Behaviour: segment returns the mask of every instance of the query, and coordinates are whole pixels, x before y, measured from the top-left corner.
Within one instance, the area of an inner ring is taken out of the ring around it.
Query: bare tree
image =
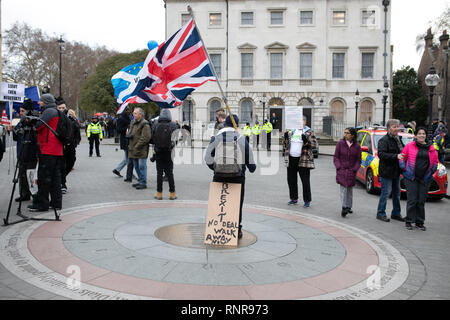
[[[4,36],[3,68],[2,73],[5,81],[23,83],[27,86],[32,86],[36,85],[40,87],[49,86],[53,94],[59,94],[59,47],[57,35],[49,36],[38,29],[34,29],[24,23],[20,23],[16,22],[11,28],[5,31]],[[65,41],[62,51],[62,95],[69,108],[76,109],[79,101],[79,97],[81,86],[84,81],[84,76],[85,72],[90,74],[94,73],[98,64],[106,58],[117,53],[110,51],[104,47],[92,48],[79,42],[73,41]]]
[[[444,30],[450,30],[450,5],[448,5],[444,11],[434,22],[430,21],[428,26],[432,29],[432,33],[437,36],[434,41],[436,45],[440,45],[438,39],[440,34],[441,35]],[[424,33],[416,36],[416,51],[422,56],[425,46],[425,41],[426,31]]]

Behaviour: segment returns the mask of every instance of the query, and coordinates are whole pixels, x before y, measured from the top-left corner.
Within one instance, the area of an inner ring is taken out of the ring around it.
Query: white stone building
[[[166,38],[176,32],[190,17],[187,8],[189,4],[194,11],[195,20],[215,68],[232,112],[238,114],[242,124],[263,120],[263,108],[266,120],[274,111],[282,119],[284,107],[303,105],[308,124],[317,132],[322,132],[324,116],[331,116],[336,120],[351,124],[355,122],[355,91],[359,91],[361,100],[358,110],[358,121],[381,122],[383,117],[383,96],[377,91],[383,88],[384,64],[384,10],[381,0],[193,0],[164,0],[166,8]],[[174,110],[174,119],[189,121],[189,110],[191,110],[191,122],[214,123],[215,110],[224,105],[221,94],[216,83],[210,82],[193,92],[190,98],[186,99],[182,108]],[[387,81],[391,80],[391,54],[387,54]],[[388,32],[386,48],[390,49],[390,37]],[[388,16],[388,30],[390,30],[390,6]],[[391,113],[387,103],[386,117]],[[284,130],[284,120],[281,125]]]

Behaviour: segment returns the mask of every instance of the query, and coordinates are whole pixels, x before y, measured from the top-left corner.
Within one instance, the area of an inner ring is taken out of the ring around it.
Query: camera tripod
[[[53,209],[55,215],[55,219],[40,218],[30,217],[23,215],[21,211],[22,205],[22,199],[21,195],[16,215],[23,219],[21,219],[13,222],[9,222],[9,218],[13,199],[16,188],[17,183],[19,182],[18,173],[22,163],[21,158],[24,151],[26,147],[30,145],[32,142],[30,138],[31,133],[28,134],[28,141],[24,139],[22,149],[21,149],[17,158],[14,174],[13,182],[13,186],[8,207],[7,216],[3,220],[5,226],[16,224],[27,221],[31,220],[38,221],[61,221],[60,217],[54,205]],[[55,131],[46,123],[44,121],[40,120],[43,124],[47,126],[55,135],[57,135]],[[32,128],[24,128],[24,130],[32,130]],[[34,117],[26,117],[29,118],[36,118]]]

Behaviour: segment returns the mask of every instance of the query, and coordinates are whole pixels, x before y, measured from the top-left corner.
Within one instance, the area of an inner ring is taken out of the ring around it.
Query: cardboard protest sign
[[[239,216],[240,203],[241,185],[239,184],[212,182],[210,185],[210,189],[208,205],[208,213],[206,221],[205,234],[205,238],[204,243],[208,245],[227,246],[237,246],[238,240]]]

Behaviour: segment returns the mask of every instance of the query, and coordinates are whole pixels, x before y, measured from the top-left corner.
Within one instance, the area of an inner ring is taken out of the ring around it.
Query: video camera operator
[[[13,140],[17,142],[17,159],[19,163],[19,171],[18,175],[19,187],[19,197],[14,200],[17,202],[30,200],[32,194],[30,191],[27,175],[27,170],[31,170],[36,168],[39,151],[35,129],[32,121],[26,118],[26,116],[39,116],[38,112],[34,110],[33,103],[31,100],[26,100],[20,109],[20,114],[21,120],[14,128],[10,127],[13,133]]]
[[[33,204],[28,206],[29,210],[33,212],[41,212],[48,211],[50,205],[57,209],[62,209],[61,176],[60,168],[63,154],[63,146],[61,142],[54,133],[57,127],[59,119],[59,115],[56,107],[55,98],[50,94],[47,93],[42,95],[38,103],[41,107],[42,113],[36,124],[37,140],[40,148],[38,172],[38,191],[36,200]],[[49,192],[51,196],[51,200],[49,203]],[[54,130],[49,129],[44,123]]]

